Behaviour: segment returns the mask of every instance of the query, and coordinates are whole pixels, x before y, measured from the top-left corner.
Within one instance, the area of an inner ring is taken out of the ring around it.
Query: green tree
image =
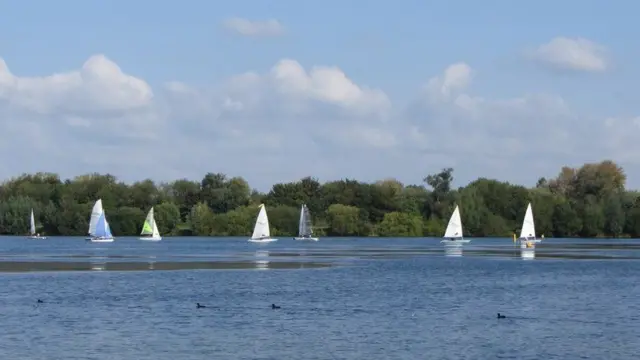
[[[332,236],[354,236],[359,235],[360,227],[358,226],[360,219],[360,211],[357,207],[339,204],[332,204],[327,211],[327,215],[329,222],[329,234]]]
[[[181,221],[180,212],[179,208],[173,203],[169,202],[164,202],[154,207],[154,217],[158,227],[159,233],[167,235],[171,235],[176,233],[177,228]]]
[[[604,207],[603,211],[605,220],[604,225],[604,230],[607,235],[614,237],[620,237],[623,233],[625,225],[625,214],[621,197],[619,194],[611,194],[604,201]]]
[[[270,225],[278,230],[278,235],[283,236],[292,236],[297,235],[299,222],[299,209],[291,206],[278,206],[268,209]]]
[[[385,214],[383,221],[377,226],[377,233],[379,236],[392,237],[415,237],[423,235],[423,222],[420,216],[414,214],[410,214],[398,212],[392,212]]]
[[[443,236],[446,226],[443,219],[438,218],[432,215],[424,224],[424,228],[423,232],[425,236],[435,237],[439,237]]]
[[[212,212],[208,206],[203,201],[194,206],[191,211],[189,218],[189,222],[191,226],[191,229],[195,235],[200,236],[210,236],[213,232],[214,217]]]
[[[582,222],[572,205],[567,201],[563,201],[556,204],[554,208],[553,227],[553,233],[554,237],[572,237],[577,235],[582,228]]]
[[[297,181],[274,184],[266,194],[251,188],[243,178],[212,172],[205,174],[200,182],[182,179],[167,183],[155,183],[150,179],[127,184],[110,174],[91,173],[63,180],[57,174],[47,173],[25,174],[9,179],[0,185],[0,234],[25,234],[29,227],[29,213],[33,207],[38,231],[51,235],[86,235],[91,208],[97,199],[101,199],[115,236],[138,235],[145,215],[151,206],[155,207],[156,220],[163,235],[192,235],[249,236],[255,223],[258,205],[264,203],[268,207],[272,233],[288,237],[297,234],[299,207],[305,203],[310,209],[316,234],[342,236],[414,236],[418,234],[441,237],[454,206],[460,207],[465,236],[509,236],[520,229],[527,204],[532,204],[538,234],[552,234],[556,236],[609,236],[613,237],[640,236],[640,192],[625,189],[626,176],[622,168],[612,161],[606,160],[601,162],[585,164],[577,168],[563,167],[555,178],[539,178],[535,187],[529,188],[493,179],[479,178],[458,189],[452,188],[453,168],[446,168],[423,179],[426,186],[406,184],[392,178],[370,183],[349,179],[321,183],[316,179],[308,176]]]
[[[112,233],[116,236],[121,235],[131,235],[140,233],[146,215],[140,208],[126,207],[121,207],[109,212],[109,218],[108,218]]]
[[[595,237],[602,234],[605,222],[605,219],[602,207],[594,195],[588,195],[584,200],[578,203],[578,209],[579,215],[582,220],[582,228],[578,235],[584,237]]]

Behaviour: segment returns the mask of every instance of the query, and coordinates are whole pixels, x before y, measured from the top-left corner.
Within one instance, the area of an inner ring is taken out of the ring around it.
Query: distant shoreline
[[[589,163],[577,168],[562,167],[555,178],[538,178],[535,187],[527,187],[493,179],[479,178],[461,187],[453,188],[453,168],[445,168],[423,176],[419,184],[404,184],[392,178],[369,183],[350,179],[323,182],[309,176],[296,181],[274,184],[269,192],[263,193],[251,188],[248,182],[241,177],[231,177],[221,173],[207,173],[198,181],[180,179],[166,183],[157,183],[149,179],[129,184],[119,181],[114,175],[93,173],[65,180],[53,173],[24,174],[0,184],[0,233],[25,235],[33,227],[35,232],[48,236],[64,235],[83,236],[88,232],[91,214],[97,202],[113,236],[139,236],[149,215],[161,236],[223,236],[227,234],[252,234],[261,208],[273,237],[292,237],[298,234],[300,219],[305,219],[315,236],[358,237],[392,237],[409,238],[442,237],[450,224],[460,227],[469,238],[495,237],[487,234],[504,234],[507,239],[512,232],[519,233],[526,223],[528,229],[535,224],[535,233],[567,238],[598,239],[640,237],[640,192],[625,190],[626,176],[623,169],[611,160]],[[451,222],[456,207],[456,222]]]

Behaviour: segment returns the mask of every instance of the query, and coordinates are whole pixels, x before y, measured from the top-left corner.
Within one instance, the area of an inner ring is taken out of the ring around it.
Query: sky
[[[200,180],[207,171],[245,177],[253,188],[268,192],[272,184],[313,176],[322,181],[350,178],[370,182],[391,177],[412,185],[448,166],[454,168],[454,186],[463,186],[481,176],[533,187],[539,177],[555,177],[563,167],[610,159],[624,167],[630,188],[640,188],[640,105],[637,81],[640,77],[637,19],[640,3],[625,2],[613,7],[604,1],[513,1],[323,0],[151,2],[147,0],[96,2],[24,0],[4,3],[0,23],[0,178],[7,179],[24,173],[55,172],[66,178],[93,172],[110,173],[127,182],[147,179],[166,181],[183,178]]]

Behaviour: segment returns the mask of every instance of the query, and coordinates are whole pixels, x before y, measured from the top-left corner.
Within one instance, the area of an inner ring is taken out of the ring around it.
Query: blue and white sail
[[[112,236],[109,226],[108,222],[104,213],[105,212],[103,212],[98,219],[96,226],[95,235],[96,237],[111,238]]]
[[[95,231],[91,240],[95,242],[109,242],[113,241],[113,237],[110,228],[104,212],[102,212],[99,217],[96,223]]]
[[[91,237],[95,236],[96,226],[99,218],[102,213],[104,212],[101,199],[98,199],[93,206],[89,222],[89,226],[88,233]],[[90,239],[89,237],[88,240]]]

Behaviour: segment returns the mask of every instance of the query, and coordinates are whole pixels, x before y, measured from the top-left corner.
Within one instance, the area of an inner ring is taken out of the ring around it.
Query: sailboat
[[[95,203],[92,209],[91,215],[90,216],[88,234],[89,236],[84,239],[88,241],[92,240],[96,227],[98,220],[100,216],[103,212],[102,201],[101,199],[98,199]]]
[[[531,203],[529,203],[527,207],[521,230],[520,236],[518,239],[520,242],[522,248],[533,248],[534,244],[540,242],[541,240],[536,238],[534,221]]]
[[[91,240],[93,242],[113,242],[114,240],[113,236],[112,236],[108,222],[106,218],[106,213],[102,212],[99,217],[96,225],[96,229],[94,235]]]
[[[318,241],[318,238],[312,236],[312,226],[310,214],[308,207],[304,203],[301,208],[300,214],[299,225],[299,232],[298,237],[295,237],[294,240],[305,240]]]
[[[252,236],[248,241],[252,242],[261,243],[265,243],[277,241],[277,239],[271,238],[270,233],[269,223],[266,210],[264,204],[260,204],[260,211],[256,220]]]
[[[36,232],[35,220],[34,215],[33,209],[31,209],[30,220],[30,234],[29,239],[45,239],[48,237],[44,236],[40,236],[40,234]]]
[[[140,240],[153,241],[158,241],[162,240],[158,230],[157,224],[154,217],[154,209],[155,208],[151,207],[150,211],[149,211],[144,223],[141,233]]]
[[[443,239],[440,243],[444,243],[448,245],[458,245],[471,242],[469,241],[471,240],[463,238],[463,230],[461,218],[459,208],[457,204],[451,216],[444,234]]]
[[[91,235],[85,239],[93,242],[113,242],[114,240],[109,227],[102,205],[102,200],[98,199],[94,205],[92,209],[90,220],[88,234]]]

